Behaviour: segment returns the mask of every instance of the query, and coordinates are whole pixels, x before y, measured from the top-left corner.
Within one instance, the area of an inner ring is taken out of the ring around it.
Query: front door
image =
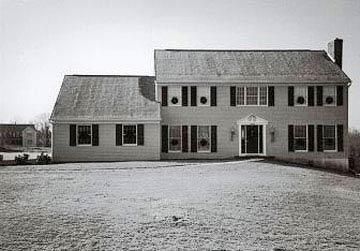
[[[259,126],[255,125],[249,125],[247,126],[246,127],[246,137],[247,135],[246,145],[247,153],[259,153]]]

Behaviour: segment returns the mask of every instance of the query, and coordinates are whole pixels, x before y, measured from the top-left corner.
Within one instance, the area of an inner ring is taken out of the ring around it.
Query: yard
[[[337,174],[252,160],[216,163],[212,162],[140,162],[69,164],[41,166],[22,166],[0,167],[0,249],[8,250],[27,249],[39,250],[108,249],[216,249],[271,250],[276,248],[286,250],[360,250],[360,179],[344,176]]]

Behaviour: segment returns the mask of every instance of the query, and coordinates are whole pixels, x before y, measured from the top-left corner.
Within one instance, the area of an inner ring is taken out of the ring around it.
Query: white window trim
[[[168,125],[168,151],[170,153],[177,153],[182,152],[182,142],[183,144],[182,139],[182,125]],[[179,126],[180,128],[180,150],[170,150],[170,127],[174,126],[172,127],[176,126]]]
[[[196,138],[197,142],[196,140],[197,146],[197,152],[200,153],[211,153],[211,126],[209,125],[197,125],[197,140]],[[209,150],[199,150],[198,142],[199,138],[199,127],[201,126],[207,126],[209,129]]]
[[[199,106],[206,107],[210,106],[211,100],[210,90],[210,86],[201,86],[197,88],[197,105]],[[201,97],[199,90],[200,88],[207,89],[207,96],[208,100],[206,104],[202,104],[200,101]]]
[[[298,124],[296,126],[295,124],[293,130],[294,140],[293,138],[294,142],[294,152],[300,152],[298,153],[304,152],[308,152],[309,137],[308,130],[308,125]],[[296,150],[295,147],[295,127],[297,126],[305,126],[306,132],[306,144],[305,142],[306,149],[304,150]]]
[[[268,94],[268,86],[266,85],[267,86],[263,85],[265,86],[237,86],[236,89],[236,106],[242,107],[244,106],[255,107],[260,106],[264,107],[268,106],[269,99]],[[247,104],[247,88],[249,87],[257,87],[257,103],[256,105],[250,104],[252,105]],[[237,103],[238,89],[239,87],[243,87],[244,89],[244,104],[242,105]],[[260,87],[266,87],[266,104],[260,104]]]
[[[137,146],[138,131],[137,130],[137,124],[123,124],[122,127],[122,142],[123,144],[121,145],[126,146]],[[135,126],[135,135],[136,143],[132,144],[129,144],[125,143],[124,138],[124,127],[127,126]]]
[[[306,86],[294,86],[294,106],[296,106],[303,107],[308,106],[308,87]],[[305,88],[305,93],[306,91],[305,98],[305,104],[297,104],[296,99],[296,88]]]
[[[93,134],[92,129],[92,125],[88,124],[77,124],[76,127],[76,140],[77,146],[81,146],[79,147],[86,146],[92,146],[92,136]],[[79,141],[79,136],[78,127],[80,126],[89,126],[90,128],[90,140],[91,138],[90,144],[80,144]]]
[[[323,147],[322,145],[323,149],[323,152],[327,152],[331,153],[338,152],[337,131],[337,127],[336,125],[332,125],[326,124],[328,125],[323,125],[322,128],[322,137],[323,135],[322,139]],[[335,134],[335,149],[333,150],[325,150],[324,147],[325,149],[324,144],[325,146],[324,141],[324,127],[326,126],[334,126]]]
[[[334,100],[332,104],[327,104],[325,101],[326,98],[324,94],[324,92],[323,90],[322,101],[323,106],[328,106],[332,107],[333,106],[337,106],[337,90],[336,86],[331,86],[332,87],[333,87],[335,91]],[[326,88],[330,87],[330,86],[325,86],[322,88]]]
[[[168,106],[179,107],[177,106],[182,106],[182,91],[180,86],[169,86],[168,89]],[[178,102],[177,104],[173,104],[171,101],[171,100],[174,96],[172,96],[170,95],[171,89],[173,90],[177,89],[178,91],[178,96],[176,96],[178,98]]]

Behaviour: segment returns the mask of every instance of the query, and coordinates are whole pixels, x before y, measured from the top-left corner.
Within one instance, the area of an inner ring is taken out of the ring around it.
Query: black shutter
[[[288,125],[288,151],[290,152],[294,152],[294,126],[292,125]]]
[[[69,141],[70,146],[76,146],[76,125],[74,124],[70,124],[70,143]]]
[[[268,106],[274,106],[275,104],[275,99],[274,86],[269,86],[268,89]]]
[[[293,86],[289,86],[288,89],[288,106],[294,106],[294,88]]]
[[[342,106],[343,104],[343,86],[337,86],[337,106]]]
[[[192,125],[191,128],[191,152],[197,152],[197,127],[196,125]]]
[[[308,150],[309,152],[313,152],[314,150],[314,140],[315,130],[314,125],[308,125]]]
[[[235,86],[231,86],[230,89],[230,106],[236,106],[236,88]]]
[[[196,86],[191,86],[190,91],[191,89],[191,106],[196,106],[197,104],[197,90]]]
[[[317,93],[317,106],[322,106],[323,104],[323,88],[322,86],[318,86],[316,87]]]
[[[342,152],[344,151],[343,142],[343,135],[344,133],[343,126],[342,124],[338,124],[337,127],[337,148],[338,152]]]
[[[263,153],[263,125],[259,125],[259,135],[258,133],[259,139],[259,153]]]
[[[210,89],[210,105],[213,106],[217,106],[217,91],[216,86],[211,86]]]
[[[118,146],[122,145],[122,124],[116,124],[116,146]]]
[[[217,152],[217,127],[216,125],[212,125],[211,128],[211,152]]]
[[[98,146],[99,144],[99,126],[97,124],[93,124],[92,127],[92,146]]]
[[[162,86],[161,91],[162,89],[161,93],[162,92],[161,94],[162,100],[161,99],[162,106],[167,106],[168,104],[168,87],[166,86]]]
[[[166,125],[162,125],[162,152],[167,153],[168,151],[168,126]]]
[[[188,88],[187,86],[183,86],[182,89],[182,106],[188,106]]]
[[[317,150],[318,152],[322,152],[323,150],[323,126],[321,125],[317,125]]]
[[[188,126],[184,125],[182,127],[182,152],[188,152]]]
[[[315,91],[314,86],[309,86],[308,89],[308,106],[314,106],[315,104]]]
[[[144,145],[144,124],[138,124],[137,127],[137,145]]]

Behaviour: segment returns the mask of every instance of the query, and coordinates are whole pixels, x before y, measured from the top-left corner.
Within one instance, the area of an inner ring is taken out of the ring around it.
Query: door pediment
[[[251,114],[237,121],[237,124],[240,125],[267,125],[268,123],[268,121],[264,119],[253,114]]]

